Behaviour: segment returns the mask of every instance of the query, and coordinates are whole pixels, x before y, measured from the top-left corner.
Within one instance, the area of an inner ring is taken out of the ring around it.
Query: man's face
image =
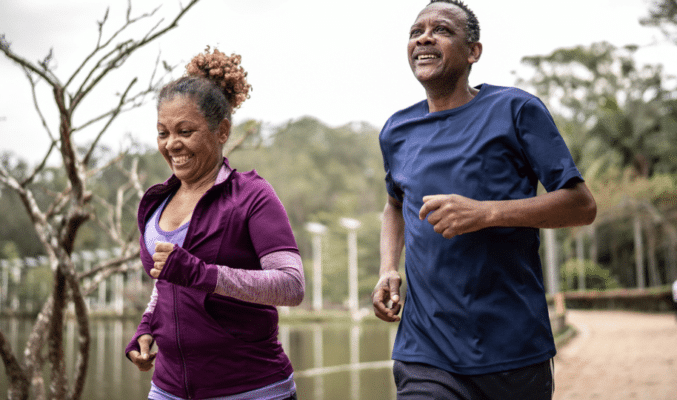
[[[467,42],[466,29],[466,13],[460,8],[450,3],[433,3],[422,10],[410,30],[410,38],[408,44],[408,56],[411,69],[418,80],[423,84],[456,84],[461,76],[469,72],[469,66],[477,60]]]

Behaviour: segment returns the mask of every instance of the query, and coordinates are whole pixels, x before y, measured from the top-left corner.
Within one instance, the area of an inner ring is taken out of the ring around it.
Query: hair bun
[[[190,76],[198,76],[207,78],[214,82],[223,92],[230,105],[233,110],[239,107],[249,96],[251,85],[247,83],[247,72],[240,66],[241,60],[241,56],[236,54],[231,54],[231,56],[227,56],[216,48],[210,53],[210,46],[207,46],[204,53],[201,53],[194,57],[186,66],[186,73]]]

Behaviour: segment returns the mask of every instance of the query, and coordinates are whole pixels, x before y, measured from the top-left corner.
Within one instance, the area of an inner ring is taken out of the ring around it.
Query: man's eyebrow
[[[452,19],[443,17],[444,16],[439,16],[434,19],[431,22],[435,24],[444,23],[451,25],[455,24],[454,23]],[[414,23],[411,27],[412,28],[421,26],[423,24],[422,20]]]

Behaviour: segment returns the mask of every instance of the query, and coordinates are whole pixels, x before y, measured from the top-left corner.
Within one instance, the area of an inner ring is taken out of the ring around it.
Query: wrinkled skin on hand
[[[139,370],[143,372],[148,371],[153,367],[154,360],[157,354],[157,351],[151,353],[150,350],[154,341],[151,335],[146,334],[139,337],[138,342],[140,346],[140,352],[135,350],[130,351],[128,355],[131,361],[136,365]]]
[[[401,277],[397,271],[388,271],[382,275],[376,285],[372,294],[372,299],[375,315],[379,318],[387,322],[400,321],[399,313],[401,308],[399,291],[401,284]],[[392,302],[390,307],[387,306],[388,300]]]

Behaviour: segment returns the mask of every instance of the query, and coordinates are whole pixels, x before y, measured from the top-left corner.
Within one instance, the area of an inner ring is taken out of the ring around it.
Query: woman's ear
[[[219,125],[219,130],[218,135],[219,143],[222,145],[226,143],[229,137],[231,127],[231,123],[229,119],[225,118],[224,118]]]

